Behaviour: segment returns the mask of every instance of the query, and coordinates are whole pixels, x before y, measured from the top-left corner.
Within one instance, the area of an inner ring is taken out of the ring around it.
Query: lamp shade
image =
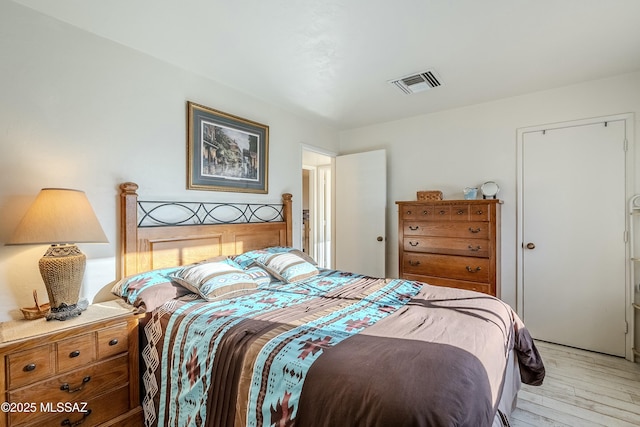
[[[41,190],[33,203],[17,227],[13,235],[6,244],[11,245],[80,243],[108,243],[107,238],[84,192],[78,190],[54,188],[46,188]]]

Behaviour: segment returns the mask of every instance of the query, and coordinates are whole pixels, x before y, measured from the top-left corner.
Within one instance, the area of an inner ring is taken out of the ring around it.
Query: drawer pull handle
[[[91,376],[87,376],[83,378],[82,383],[81,385],[76,388],[72,389],[70,387],[68,383],[63,383],[65,384],[61,385],[60,390],[65,391],[69,393],[74,393],[82,390],[87,383],[91,380]]]
[[[458,213],[456,214],[461,215],[465,213],[465,211],[461,209],[456,212]]]
[[[469,266],[466,266],[466,270],[471,273],[476,273],[481,270],[481,267],[479,266],[474,269]]]
[[[446,211],[444,210],[442,210],[438,212],[440,213],[438,214],[442,215],[446,214]]]
[[[481,246],[477,246],[474,248],[473,246],[469,245],[468,248],[470,251],[475,252],[479,251],[481,248]]]
[[[30,372],[36,369],[36,364],[32,363],[28,364],[22,369],[26,372]]]
[[[413,247],[415,247],[419,245],[419,242],[415,242],[409,241],[409,244]]]
[[[411,209],[410,211],[409,209],[407,212],[406,210],[406,215],[411,215],[412,213]]]
[[[415,231],[419,229],[419,226],[409,226],[409,228],[411,231]]]
[[[424,215],[429,215],[429,211],[427,210],[425,210],[421,213]]]
[[[72,351],[69,355],[69,358],[75,358],[79,356],[80,356],[80,351],[78,350],[74,350],[76,351]]]
[[[119,342],[117,338],[113,338],[115,339],[110,340],[108,344],[110,346],[114,346],[118,344]]]
[[[91,409],[87,409],[83,416],[80,420],[73,422],[71,422],[68,418],[64,419],[61,423],[61,426],[65,426],[74,427],[81,425],[87,419],[90,414],[91,416]]]
[[[477,211],[476,212],[477,215],[482,215],[484,213],[483,210],[479,210]]]
[[[416,266],[420,265],[420,261],[418,261],[410,260],[409,263],[411,266]]]
[[[470,232],[476,234],[474,233],[479,233],[481,230],[481,228],[474,228],[476,229],[469,227],[468,229]]]

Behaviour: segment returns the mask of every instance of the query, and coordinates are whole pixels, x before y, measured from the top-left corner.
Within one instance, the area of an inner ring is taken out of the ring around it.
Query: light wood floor
[[[536,342],[546,368],[546,377],[542,386],[538,387],[524,385],[518,396],[518,405],[511,418],[511,425],[515,427],[546,426],[574,426],[578,427],[601,426],[611,427],[624,426],[640,426],[640,364],[627,361],[623,359],[542,342]]]

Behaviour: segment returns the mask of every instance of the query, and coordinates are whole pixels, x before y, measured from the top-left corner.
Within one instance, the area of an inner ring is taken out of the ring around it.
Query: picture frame
[[[269,126],[246,119],[191,102],[187,102],[187,189],[236,192],[268,193],[268,168]]]

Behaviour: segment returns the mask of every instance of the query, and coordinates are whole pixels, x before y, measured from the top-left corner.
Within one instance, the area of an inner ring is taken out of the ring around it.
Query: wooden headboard
[[[121,235],[121,273],[123,277],[154,269],[186,264],[221,255],[236,255],[249,250],[259,249],[271,246],[292,246],[292,195],[288,193],[282,194],[282,204],[217,203],[203,202],[139,201],[137,193],[138,184],[128,182],[120,185]],[[151,211],[168,206],[179,206],[188,212],[188,221],[178,221],[179,225],[155,219]],[[230,209],[238,214],[229,223],[211,222],[216,221],[212,212],[220,206]],[[273,218],[264,219],[258,210],[274,212]],[[144,207],[144,203],[150,204],[152,208]]]

